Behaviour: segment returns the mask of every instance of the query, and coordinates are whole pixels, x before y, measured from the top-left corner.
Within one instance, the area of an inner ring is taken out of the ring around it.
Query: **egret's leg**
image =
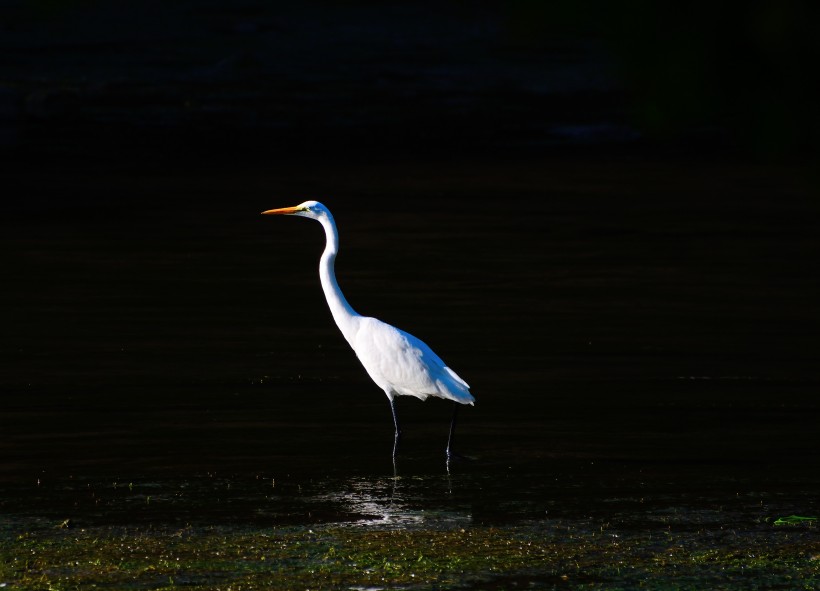
[[[454,442],[454,433],[456,424],[457,416],[458,411],[460,404],[456,402],[454,402],[452,417],[450,427],[446,452],[448,459],[454,454],[452,446]]]
[[[395,429],[394,443],[393,454],[394,458],[397,455],[398,451],[399,442],[401,437],[401,430],[399,426],[395,404],[395,400],[391,397],[390,399],[391,410],[393,418]]]
[[[391,410],[395,428],[395,435],[398,439],[401,435],[401,431],[398,420],[396,411],[395,402],[393,398],[390,399]]]

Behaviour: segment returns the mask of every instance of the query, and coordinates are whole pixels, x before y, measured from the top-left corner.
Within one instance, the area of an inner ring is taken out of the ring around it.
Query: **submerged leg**
[[[449,433],[447,447],[446,452],[448,460],[454,455],[453,448],[454,438],[454,434],[456,423],[457,415],[460,404],[454,401],[454,406],[452,416]]]
[[[395,429],[393,453],[394,458],[397,455],[398,451],[399,442],[401,437],[401,429],[400,429],[396,411],[394,398],[390,397],[389,398]]]

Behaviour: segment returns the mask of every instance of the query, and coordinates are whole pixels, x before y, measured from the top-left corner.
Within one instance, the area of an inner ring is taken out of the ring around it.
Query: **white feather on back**
[[[375,318],[361,317],[359,325],[351,344],[372,380],[391,397],[395,395],[409,395],[425,400],[429,395],[458,402],[472,404],[475,399],[469,392],[467,383],[452,370],[421,340],[405,332]]]

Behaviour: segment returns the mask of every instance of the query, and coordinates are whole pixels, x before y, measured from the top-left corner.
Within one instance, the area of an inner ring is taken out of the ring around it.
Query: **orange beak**
[[[268,210],[261,212],[264,215],[277,215],[275,214],[286,215],[293,214],[301,211],[299,207],[294,206],[292,207],[288,207]]]

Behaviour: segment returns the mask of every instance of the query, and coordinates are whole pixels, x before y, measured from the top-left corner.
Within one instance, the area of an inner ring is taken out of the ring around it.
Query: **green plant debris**
[[[817,517],[806,517],[794,515],[790,515],[790,516],[779,518],[775,521],[774,520],[774,525],[780,526],[785,525],[813,524],[817,521]]]
[[[757,530],[716,539],[714,532],[683,532],[584,530],[542,523],[502,527],[471,527],[466,529],[377,531],[350,527],[258,529],[220,527],[161,530],[147,527],[137,528],[37,529],[0,540],[0,584],[12,589],[88,589],[95,587],[126,589],[169,589],[181,586],[190,589],[394,588],[421,589],[460,586],[560,586],[564,588],[668,588],[671,579],[679,589],[711,588],[753,581],[756,589],[794,588],[813,589],[820,585],[820,541],[791,534],[760,539]]]

